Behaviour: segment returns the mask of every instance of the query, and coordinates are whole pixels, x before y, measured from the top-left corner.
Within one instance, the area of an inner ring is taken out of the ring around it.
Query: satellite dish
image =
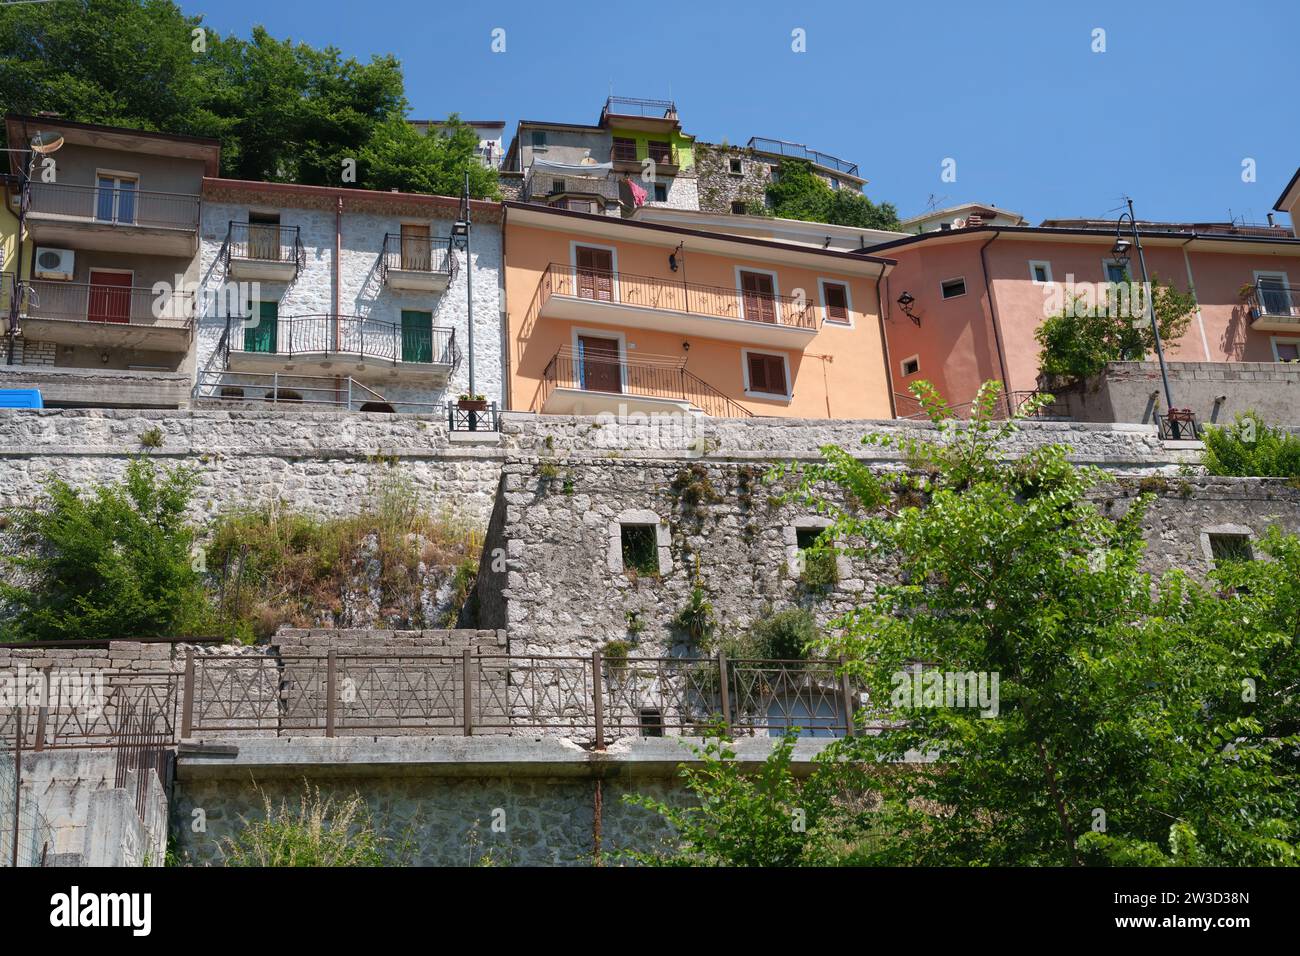
[[[39,132],[30,140],[30,146],[33,151],[42,155],[49,155],[59,150],[64,144],[64,136],[51,132]]]

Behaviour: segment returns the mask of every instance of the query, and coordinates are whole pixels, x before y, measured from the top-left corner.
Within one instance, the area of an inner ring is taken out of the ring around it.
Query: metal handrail
[[[227,263],[233,259],[266,262],[291,262],[301,269],[305,260],[305,248],[300,237],[300,227],[233,221],[229,222],[225,247]]]
[[[678,110],[672,100],[651,99],[614,96],[610,95],[607,99],[602,110],[602,118],[609,115],[624,116],[636,116],[644,118],[674,118]],[[626,109],[614,109],[610,107],[622,107]]]
[[[790,328],[816,330],[818,311],[811,300],[793,296],[754,294],[735,289],[688,282],[673,278],[645,276],[613,271],[580,269],[568,264],[552,262],[542,275],[534,307],[540,310],[551,296],[559,295],[716,318],[756,322]]]
[[[615,355],[579,354],[570,346],[564,346],[552,357],[543,374],[541,390],[534,411],[540,411],[556,387],[588,391],[606,391],[593,386],[592,380],[604,376],[606,381],[617,380],[619,388],[611,393],[687,402],[712,417],[739,418],[753,417],[753,413],[686,369],[684,360],[664,357],[657,361],[653,356],[630,361]]]
[[[34,182],[30,187],[28,215],[59,217],[123,226],[165,227],[196,230],[199,222],[200,197],[196,194],[176,193],[61,183]]]
[[[383,262],[385,273],[391,270],[445,275],[451,277],[456,273],[457,263],[451,247],[451,237],[416,237],[390,233],[385,235],[383,246]]]
[[[818,165],[857,177],[859,173],[859,165],[810,148],[802,144],[762,137],[751,137],[747,144],[749,148],[759,152],[773,153],[785,157],[804,159]]]
[[[28,318],[166,328],[188,328],[193,325],[195,314],[195,294],[191,291],[175,290],[159,293],[148,287],[126,287],[41,280],[22,283],[26,287],[24,315]]]
[[[305,354],[343,354],[377,358],[399,363],[455,366],[458,358],[454,329],[432,326],[428,329],[409,330],[399,324],[362,316],[321,313],[278,317],[274,337],[268,337],[258,332],[259,324],[250,324],[242,330],[234,326],[227,344],[230,352],[284,356],[288,357]]]

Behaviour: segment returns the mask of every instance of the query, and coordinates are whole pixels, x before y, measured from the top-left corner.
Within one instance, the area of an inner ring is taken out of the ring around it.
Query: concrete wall
[[[1291,425],[1300,424],[1300,364],[1263,362],[1171,362],[1167,364],[1170,386],[1178,407],[1193,409],[1200,423],[1230,424],[1238,414],[1253,410],[1268,421]],[[1078,421],[1152,423],[1155,413],[1166,410],[1159,364],[1154,362],[1114,362],[1099,376],[1081,384],[1062,387],[1049,386],[1063,412]]]

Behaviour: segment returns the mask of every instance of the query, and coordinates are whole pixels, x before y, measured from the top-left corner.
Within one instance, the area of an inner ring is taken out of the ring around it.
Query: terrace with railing
[[[808,161],[824,168],[859,178],[859,169],[858,164],[846,161],[826,153],[811,149],[805,145],[774,139],[759,137],[751,137],[747,144],[748,148],[758,152]]]
[[[223,251],[228,272],[232,277],[278,281],[292,281],[305,263],[305,248],[301,240],[299,227],[272,224],[230,221]]]
[[[552,317],[690,332],[705,336],[753,343],[802,347],[817,330],[817,310],[813,302],[799,297],[769,294],[689,282],[673,277],[660,277],[578,268],[565,263],[551,263],[541,276],[528,319]]]
[[[565,345],[549,362],[543,375],[541,388],[533,410],[544,412],[564,412],[582,398],[578,393],[597,392],[625,399],[642,398],[688,406],[712,417],[740,418],[753,417],[751,412],[688,370],[682,358],[638,355],[634,361],[612,354],[587,352],[582,354]]]
[[[200,199],[198,195],[141,190],[126,184],[113,188],[101,186],[35,182],[31,185],[28,215],[40,219],[70,219],[109,225],[159,227],[195,231],[198,225]]]
[[[530,171],[524,183],[522,199],[527,202],[546,202],[556,197],[568,195],[598,197],[609,203],[618,203],[620,199],[618,180],[610,176],[589,176]]]
[[[165,351],[185,351],[189,345],[195,317],[195,297],[192,291],[174,290],[158,292],[151,288],[92,283],[73,283],[39,280],[24,284],[22,330],[30,339],[57,343],[140,347]]]
[[[384,282],[395,288],[432,291],[444,290],[456,272],[457,262],[452,250],[450,237],[439,237],[386,234],[383,243],[382,266]]]
[[[667,120],[677,121],[677,109],[675,103],[670,100],[609,96],[602,109],[601,121],[603,125],[609,116],[634,117],[644,119]]]

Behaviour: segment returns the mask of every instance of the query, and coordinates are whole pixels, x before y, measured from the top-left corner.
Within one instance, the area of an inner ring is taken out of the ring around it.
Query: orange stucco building
[[[893,413],[879,305],[881,282],[893,263],[887,258],[517,203],[506,203],[504,231],[506,337],[509,406],[512,410],[563,413],[687,411],[727,417],[750,415],[854,419],[891,418]]]

